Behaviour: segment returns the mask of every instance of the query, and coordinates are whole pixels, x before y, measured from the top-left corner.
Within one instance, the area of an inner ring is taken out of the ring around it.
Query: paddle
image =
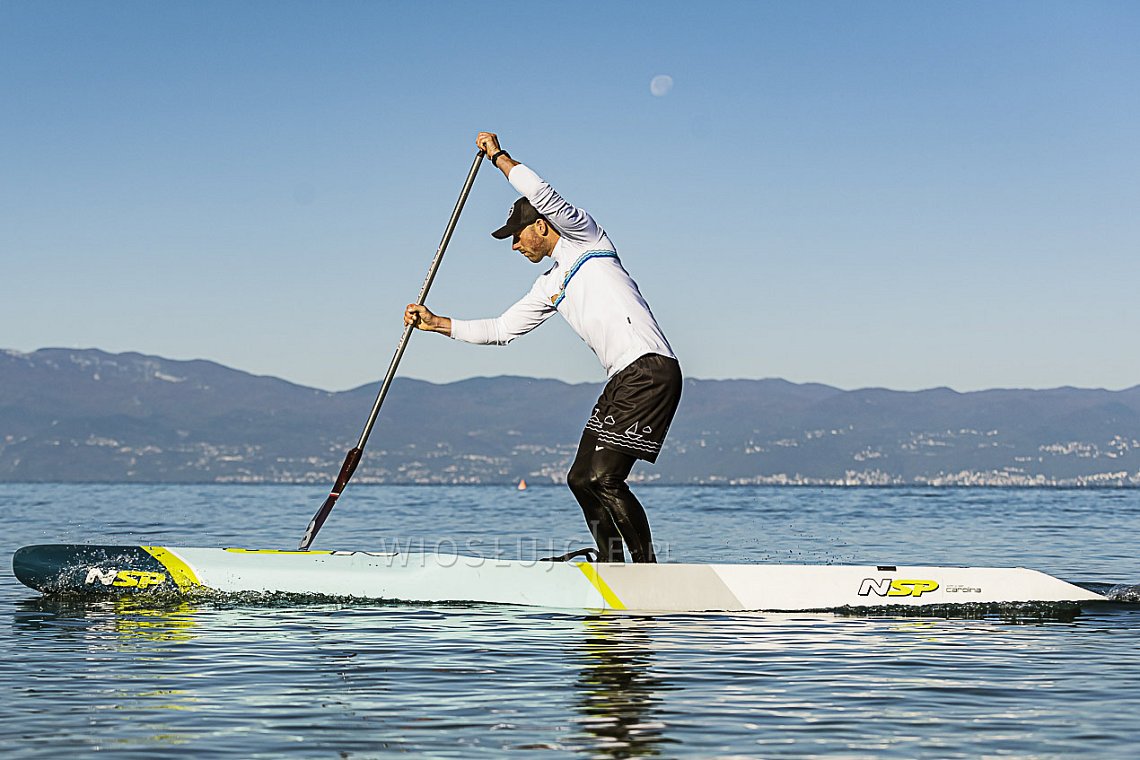
[[[359,464],[364,449],[415,325],[406,325],[399,343],[362,433],[356,446],[349,450],[331,492],[309,523],[299,546],[300,551],[308,550],[312,543]],[[475,179],[484,155],[484,151],[478,151],[446,228],[444,235],[430,266],[416,303],[423,305]]]

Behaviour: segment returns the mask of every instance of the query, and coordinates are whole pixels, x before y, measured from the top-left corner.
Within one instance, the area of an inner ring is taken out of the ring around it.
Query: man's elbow
[[[494,345],[503,346],[507,346],[519,336],[514,334],[507,334],[503,333],[495,336],[493,343]]]

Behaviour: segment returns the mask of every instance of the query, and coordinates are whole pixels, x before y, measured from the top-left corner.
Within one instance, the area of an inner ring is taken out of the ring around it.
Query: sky
[[[605,226],[691,378],[783,378],[853,388],[1131,387],[1140,383],[1140,4],[1129,2],[496,2],[71,2],[0,0],[0,349],[69,347],[207,360],[328,390],[353,388],[382,378],[401,336],[403,306],[415,299],[473,158],[477,131],[497,131],[503,146]],[[488,235],[503,222],[515,194],[500,173],[483,166],[426,303],[438,313],[461,318],[493,317],[524,294],[542,270]],[[468,346],[426,332],[413,335],[399,374],[438,382],[506,374],[600,382],[605,374],[588,349],[558,316],[507,347]]]

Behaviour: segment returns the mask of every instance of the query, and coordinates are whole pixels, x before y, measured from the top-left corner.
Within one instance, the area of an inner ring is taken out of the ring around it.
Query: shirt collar
[[[551,257],[556,266],[566,266],[574,262],[567,257],[572,257],[565,244],[565,238],[560,236],[559,240],[556,244],[552,252]]]

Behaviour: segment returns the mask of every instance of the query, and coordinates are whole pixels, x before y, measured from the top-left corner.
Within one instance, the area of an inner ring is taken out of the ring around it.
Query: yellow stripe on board
[[[597,570],[592,564],[585,562],[575,563],[581,571],[602,596],[611,609],[620,610],[626,609],[625,605],[621,601],[601,577]]]
[[[141,548],[153,557],[165,567],[180,590],[184,592],[201,584],[192,568],[179,557],[165,548],[156,546],[142,546]]]
[[[241,553],[274,554],[301,554],[306,555],[329,554],[335,553],[330,550],[287,550],[265,549],[226,548],[225,548],[226,552]]]

